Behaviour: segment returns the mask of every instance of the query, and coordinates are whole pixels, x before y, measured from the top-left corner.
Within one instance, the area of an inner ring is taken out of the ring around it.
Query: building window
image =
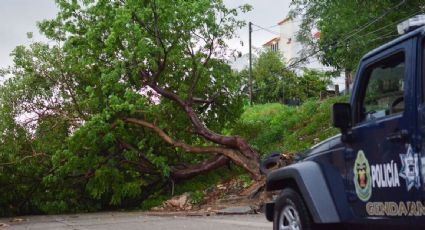
[[[275,43],[271,45],[271,50],[274,52],[278,52],[279,50],[279,46],[278,45],[280,44],[277,43]]]

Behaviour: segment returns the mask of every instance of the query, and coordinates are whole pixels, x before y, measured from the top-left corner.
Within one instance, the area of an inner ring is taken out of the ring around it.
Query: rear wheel
[[[281,193],[275,204],[275,208],[273,226],[273,230],[311,230],[315,229],[314,224],[303,200],[299,194],[295,190],[290,188],[285,188]]]

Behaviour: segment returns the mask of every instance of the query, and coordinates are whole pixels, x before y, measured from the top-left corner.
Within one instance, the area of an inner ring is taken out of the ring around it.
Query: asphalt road
[[[164,230],[168,229],[179,230],[241,230],[245,229],[249,230],[253,229],[260,230],[272,230],[272,224],[266,221],[263,215],[212,216],[198,217],[168,216],[164,217],[146,215],[140,212],[115,212],[111,213],[99,213],[89,214],[67,215],[39,216],[20,217],[19,219],[15,219],[16,222],[11,222],[12,219],[0,219],[0,223],[4,223],[10,226],[0,227],[0,230],[15,230],[32,229],[36,230],[40,229],[47,230]]]

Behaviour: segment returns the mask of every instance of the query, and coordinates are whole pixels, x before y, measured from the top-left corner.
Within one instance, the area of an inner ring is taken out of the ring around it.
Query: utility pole
[[[249,92],[250,104],[252,107],[253,103],[253,96],[252,79],[252,24],[253,23],[249,22]]]
[[[345,71],[345,95],[349,95],[350,91],[350,85],[352,81],[351,70],[347,69]]]
[[[282,83],[282,103],[284,106],[285,102],[285,95],[284,97],[285,89],[284,85],[285,87],[284,82],[285,84],[284,80],[284,76],[282,76],[282,81],[281,79]]]

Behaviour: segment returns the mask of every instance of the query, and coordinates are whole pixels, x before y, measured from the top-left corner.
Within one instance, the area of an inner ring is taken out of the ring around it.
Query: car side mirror
[[[347,103],[335,103],[332,107],[332,125],[337,128],[341,129],[342,134],[346,133],[352,126],[351,107],[351,105]]]

